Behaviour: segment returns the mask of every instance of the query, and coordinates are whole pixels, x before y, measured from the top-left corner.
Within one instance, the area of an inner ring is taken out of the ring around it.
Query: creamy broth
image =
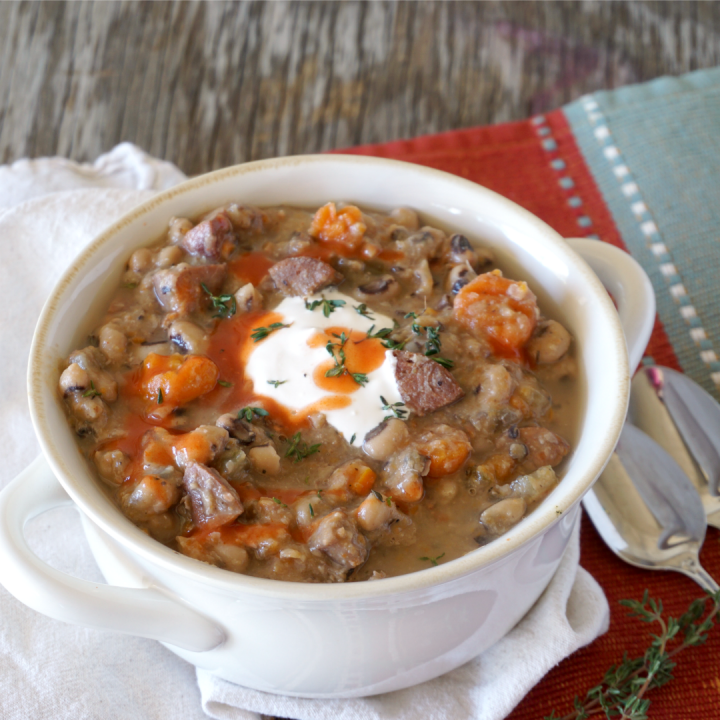
[[[263,209],[230,205],[197,219],[172,218],[167,235],[157,245],[134,252],[116,294],[86,347],[70,353],[58,386],[82,450],[115,503],[129,519],[159,541],[191,557],[237,572],[288,581],[335,582],[376,579],[415,571],[452,560],[500,536],[535,508],[554,488],[576,434],[578,382],[571,337],[558,321],[544,317],[531,288],[521,279],[504,278],[489,251],[461,236],[423,225],[409,208],[386,214],[327,204],[315,212],[285,207]]]

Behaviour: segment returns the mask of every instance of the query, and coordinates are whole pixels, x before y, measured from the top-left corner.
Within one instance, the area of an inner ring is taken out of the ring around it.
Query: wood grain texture
[[[20,158],[58,154],[86,162],[126,139],[194,174],[234,163],[271,156],[315,152],[521,118],[560,106],[587,92],[715,65],[720,62],[720,4],[703,2],[199,2],[90,2],[76,3],[0,2],[0,163]]]

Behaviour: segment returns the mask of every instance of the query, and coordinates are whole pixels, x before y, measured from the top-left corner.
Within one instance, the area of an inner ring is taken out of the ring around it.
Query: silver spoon
[[[606,543],[616,555],[627,562],[640,568],[675,570],[691,578],[708,592],[717,592],[720,587],[700,564],[698,554],[704,540],[706,531],[705,510],[693,484],[670,455],[646,434],[629,423],[626,423],[615,451],[605,470],[583,500],[584,508]]]
[[[634,377],[628,419],[662,446],[675,460],[692,482],[700,496],[704,506],[709,525],[720,529],[720,497],[718,487],[720,483],[720,405],[704,390],[688,377],[672,369],[660,366],[651,366],[640,369]]]

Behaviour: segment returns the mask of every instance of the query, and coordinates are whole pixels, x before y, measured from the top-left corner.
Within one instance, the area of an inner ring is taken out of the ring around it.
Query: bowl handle
[[[635,371],[641,361],[651,335],[655,318],[655,297],[651,282],[641,265],[626,252],[606,243],[596,240],[580,238],[567,239],[568,245],[585,260],[614,299],[625,335],[631,374]]]
[[[226,635],[213,622],[166,594],[159,587],[138,589],[99,584],[75,578],[52,567],[43,561],[30,549],[24,534],[24,526],[31,519],[54,508],[74,504],[56,478],[42,454],[0,493],[0,579],[7,590],[22,602],[37,611],[59,620],[88,627],[116,631],[153,639],[196,652],[208,651],[222,643]]]

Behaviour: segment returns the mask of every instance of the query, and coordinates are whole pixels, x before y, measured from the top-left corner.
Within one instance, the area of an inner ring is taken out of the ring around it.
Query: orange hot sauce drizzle
[[[269,269],[275,262],[260,252],[250,252],[241,255],[228,263],[228,270],[239,280],[244,283],[251,283],[257,287],[267,275]]]
[[[313,374],[313,380],[318,387],[332,393],[349,394],[357,391],[361,386],[353,379],[352,374],[357,373],[367,374],[381,366],[385,358],[385,348],[378,338],[367,338],[366,333],[342,327],[331,327],[317,333],[309,339],[308,346],[313,347],[326,346],[328,342],[333,342],[338,349],[341,342],[339,338],[344,332],[347,340],[343,347],[345,354],[345,367],[348,372],[341,375],[327,377],[326,372],[333,369],[336,365],[336,361],[331,358],[317,366]],[[350,405],[349,397],[346,403],[340,407]]]

